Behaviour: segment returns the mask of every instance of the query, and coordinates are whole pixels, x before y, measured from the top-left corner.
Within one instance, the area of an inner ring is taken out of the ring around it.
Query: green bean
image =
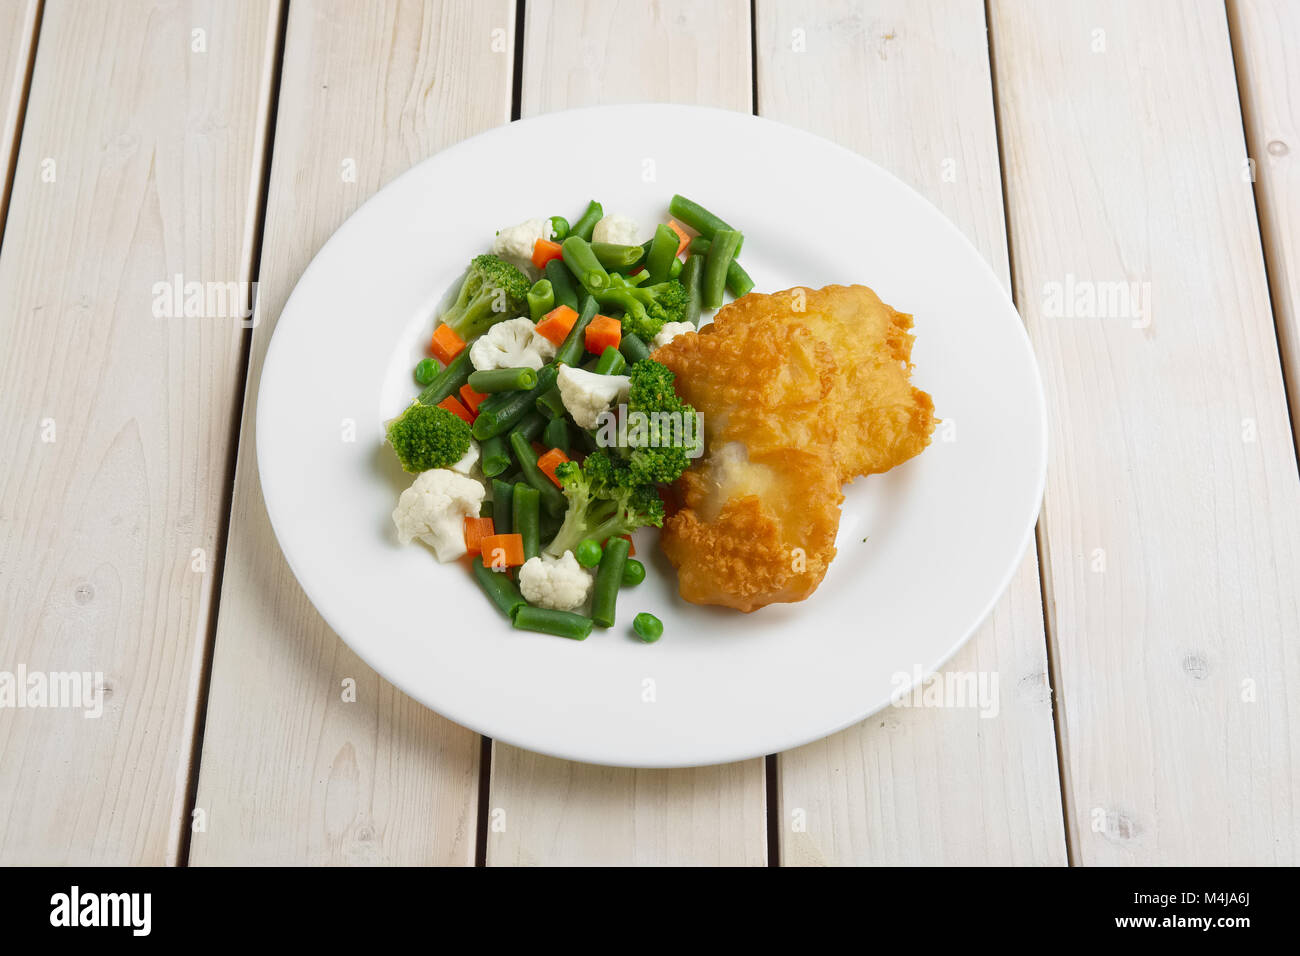
[[[499,435],[484,440],[480,445],[482,468],[485,475],[490,478],[496,477],[504,473],[510,466],[512,460],[509,451],[506,439]]]
[[[522,435],[525,441],[530,443],[538,438],[544,430],[546,419],[541,413],[533,411],[520,420],[511,430],[508,434],[512,436],[517,433]]]
[[[513,618],[518,611],[527,607],[527,603],[509,574],[495,571],[485,566],[480,554],[473,559],[472,566],[475,578],[486,595],[507,617]]]
[[[572,235],[562,243],[562,256],[565,263],[583,287],[589,291],[595,291],[606,288],[610,285],[610,278],[607,271],[597,258],[589,243],[580,236]]]
[[[734,258],[728,266],[726,283],[728,289],[735,298],[740,298],[752,291],[755,284],[753,280]]]
[[[494,534],[507,534],[512,532],[512,503],[514,483],[510,481],[499,479],[492,479]]]
[[[557,533],[563,523],[563,516],[554,516],[543,510],[541,514],[539,523],[541,535],[541,540],[548,546]]]
[[[718,231],[734,229],[720,218],[695,202],[677,194],[672,197],[669,204],[670,213],[673,218],[690,227],[706,239],[713,240]],[[740,252],[737,246],[736,253]]]
[[[556,448],[562,451],[567,455],[570,449],[569,429],[565,418],[561,416],[552,419],[547,423],[543,432],[543,444],[551,448]]]
[[[569,232],[569,236],[577,236],[586,241],[590,241],[595,226],[604,215],[602,206],[599,202],[592,200],[583,214],[572,226]]]
[[[682,321],[688,321],[697,327],[699,326],[701,311],[702,279],[704,262],[704,256],[700,254],[690,254],[683,269],[680,281],[687,292],[688,298]]]
[[[601,355],[594,370],[597,374],[610,375],[621,375],[627,367],[626,360],[619,350],[612,346],[607,346]]]
[[[616,616],[615,610],[619,589],[622,583],[625,565],[630,549],[630,544],[627,539],[620,537],[612,537],[605,544],[597,572],[593,591],[591,616],[594,622],[604,627],[609,627],[614,624]]]
[[[574,286],[574,278],[561,259],[553,259],[548,261],[544,269],[544,274],[547,280],[551,282],[556,305],[565,305],[577,311],[579,305],[578,296]]]
[[[458,391],[460,387],[467,383],[468,376],[474,370],[469,357],[470,351],[468,347],[462,350],[429,384],[420,394],[417,399],[420,404],[435,405]]]
[[[527,440],[520,434],[511,432],[510,444],[515,457],[519,464],[524,480],[539,492],[542,506],[551,514],[562,514],[567,508],[567,500],[565,496],[552,480],[538,467],[536,454]]]
[[[517,610],[513,617],[514,628],[559,636],[575,640],[585,640],[590,634],[593,624],[591,619],[575,613],[525,605]]]
[[[550,234],[549,238],[553,241],[560,242],[569,234],[570,228],[568,221],[564,217],[558,216],[553,216],[549,218],[550,230]]]
[[[601,242],[591,242],[591,248],[598,261],[608,270],[625,270],[634,266],[643,258],[644,252],[641,246],[634,245],[630,246]]]
[[[552,365],[546,365],[537,372],[538,383],[533,389],[525,391],[521,390],[498,393],[490,396],[479,405],[478,414],[472,427],[474,437],[481,440],[505,433],[527,414],[534,411],[537,397],[554,387],[558,370]]]
[[[593,297],[587,296],[584,301],[577,320],[562,344],[557,351],[554,361],[556,365],[563,364],[573,366],[578,363],[585,351],[585,329],[597,313],[599,305]]]
[[[645,262],[649,283],[659,283],[669,278],[669,272],[679,244],[679,236],[673,229],[665,224],[660,224],[656,228]]]
[[[490,500],[485,500],[481,503],[480,507],[479,518],[493,518],[493,502]]]
[[[727,268],[727,288],[735,298],[740,298],[753,290],[755,284],[752,279],[737,260],[733,259]],[[701,236],[693,239],[687,250],[692,254],[706,254],[711,245],[711,241]]]
[[[535,404],[537,411],[552,419],[561,418],[567,414],[567,410],[564,405],[558,386],[538,397]]]
[[[726,281],[727,267],[734,258],[741,241],[741,234],[734,230],[720,230],[716,235],[705,257],[704,270],[701,287],[701,305],[709,309],[719,309],[723,303],[723,297]]]
[[[553,284],[547,279],[543,278],[534,283],[527,294],[527,299],[530,316],[534,322],[540,321],[542,317],[552,310],[555,305],[555,298]]]
[[[623,333],[619,348],[629,366],[650,357],[650,349],[642,339],[634,333]]]
[[[417,383],[422,387],[428,386],[438,374],[441,371],[436,360],[427,357],[420,360],[417,364],[414,370],[414,377]]]
[[[536,489],[527,484],[517,483],[513,487],[512,508],[512,520],[514,533],[521,534],[525,559],[535,557],[540,551],[540,530],[539,526],[540,496]]]
[[[536,370],[526,367],[479,370],[471,373],[467,380],[469,385],[474,391],[482,393],[493,393],[509,391],[530,390],[536,386],[538,378]]]

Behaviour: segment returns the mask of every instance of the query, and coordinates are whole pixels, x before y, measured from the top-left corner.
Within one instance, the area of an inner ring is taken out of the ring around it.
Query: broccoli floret
[[[531,285],[528,279],[517,267],[491,254],[476,256],[472,261],[455,303],[441,316],[441,320],[467,342],[482,335],[488,328],[500,321],[527,313],[527,294]]]
[[[675,375],[668,367],[654,360],[647,359],[633,364],[629,372],[630,392],[628,401],[629,423],[627,433],[629,447],[619,449],[633,482],[666,484],[676,480],[690,463],[690,453],[701,439],[699,419],[693,407],[682,401],[675,391]]]
[[[633,333],[649,343],[656,336],[666,322],[678,322],[683,320],[688,302],[688,294],[680,282],[672,279],[652,285],[644,286],[630,286],[622,284],[594,293],[596,299],[603,306],[622,309],[624,313],[621,320],[623,333]]]
[[[461,460],[469,450],[472,432],[468,423],[449,411],[435,406],[414,403],[400,416],[390,421],[386,428],[387,439],[394,449],[405,471],[416,474],[432,469],[447,467]]]
[[[588,455],[582,464],[567,462],[558,465],[555,471],[569,504],[561,527],[546,552],[556,556],[575,549],[587,537],[602,543],[610,537],[625,535],[642,526],[662,526],[664,515],[663,503],[653,485],[636,483],[627,465],[611,457],[602,449]]]

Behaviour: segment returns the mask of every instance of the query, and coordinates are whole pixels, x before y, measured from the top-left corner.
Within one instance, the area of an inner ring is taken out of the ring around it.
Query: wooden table
[[[103,672],[103,717],[65,709],[0,709],[0,863],[783,864],[1294,864],[1300,861],[1300,503],[1293,418],[1300,400],[1300,3],[1278,0],[998,0],[458,2],[0,0],[0,211],[6,204],[0,266],[0,670]],[[412,702],[363,665],[317,616],[288,569],[267,522],[254,455],[255,399],[264,356],[284,300],[323,241],[375,190],[427,155],[513,118],[584,105],[632,101],[702,103],[772,117],[845,143],[914,185],[967,233],[1014,294],[1044,372],[1051,432],[1049,477],[1036,542],[995,612],[947,670],[998,675],[1002,706],[993,720],[968,707],[890,709],[829,739],[763,760],[691,770],[642,771],[578,765],[494,744]],[[256,319],[158,316],[155,284],[173,279],[258,284]]]

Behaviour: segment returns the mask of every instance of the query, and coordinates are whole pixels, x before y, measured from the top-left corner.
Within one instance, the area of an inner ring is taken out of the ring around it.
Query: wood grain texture
[[[314,253],[353,210],[388,180],[447,145],[510,119],[513,3],[352,3],[336,0],[290,6],[261,269],[261,320],[254,333],[197,802],[208,815],[207,832],[194,834],[189,859],[196,864],[472,863],[475,849],[480,737],[413,702],[363,664],[324,623],[302,592],[279,549],[265,511],[255,461],[256,394],[265,352],[284,302]],[[356,702],[343,701],[343,681],[356,681]]]
[[[779,756],[781,859],[784,865],[1064,864],[1065,846],[1036,552],[1031,546],[1003,599],[971,642],[943,669],[949,674],[997,676],[997,715],[982,718],[978,707],[891,708],[844,732]],[[758,93],[760,114],[809,129],[856,150],[902,178],[937,205],[969,236],[1005,283],[1010,284],[983,6],[976,0],[918,4],[897,0],[796,4],[759,0],[758,9]],[[849,279],[873,284],[869,270]],[[918,335],[925,336],[925,316],[917,316]]]
[[[1228,8],[1248,151],[1255,165],[1257,210],[1268,271],[1276,329],[1290,395],[1291,420],[1300,453],[1300,433],[1295,427],[1300,420],[1300,4],[1287,0],[1231,0]]]
[[[26,100],[27,84],[38,26],[39,0],[0,0],[0,240],[2,240],[11,182],[10,174],[16,154],[20,130],[19,126]]]
[[[1073,858],[1083,864],[1295,864],[1300,834],[1300,735],[1290,703],[1299,680],[1300,494],[1249,177],[1225,14],[1221,3],[1164,1],[1043,4],[993,0],[991,29],[1016,291],[1044,370],[1051,432],[1049,473],[1042,527],[1051,645],[1057,679],[1068,832]],[[1114,283],[1138,283],[1127,302]]]
[[[89,720],[77,709],[0,710],[0,863],[159,864],[176,862],[184,823],[193,735],[240,379],[243,330],[240,315],[159,316],[154,285],[182,274],[186,281],[236,283],[249,279],[251,222],[257,202],[261,131],[267,119],[277,8],[268,2],[83,4],[52,0],[45,7],[0,267],[0,358],[5,385],[0,395],[0,670],[103,672],[103,716]],[[193,49],[200,30],[206,51]]]
[[[494,744],[486,854],[489,865],[543,864],[762,865],[767,861],[764,768],[761,759],[717,767],[667,771],[606,768],[543,757],[506,745]],[[525,116],[572,107],[649,100],[704,104],[750,112],[751,106],[749,5],[741,0],[704,3],[675,3],[535,2],[526,5],[522,111]],[[612,36],[634,37],[634,43],[609,43]]]

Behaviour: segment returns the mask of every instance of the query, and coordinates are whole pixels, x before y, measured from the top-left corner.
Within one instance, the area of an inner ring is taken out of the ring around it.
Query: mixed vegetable
[[[498,232],[491,251],[472,259],[455,301],[439,318],[428,351],[413,372],[422,390],[411,406],[385,426],[387,438],[404,470],[418,476],[401,496],[393,516],[401,542],[422,541],[445,563],[469,555],[474,577],[490,601],[520,629],[585,640],[595,626],[613,627],[620,589],[641,583],[646,567],[634,558],[630,534],[643,526],[661,527],[666,513],[661,490],[675,480],[701,450],[698,414],[676,393],[672,371],[649,357],[652,350],[699,326],[703,311],[719,308],[727,291],[739,298],[754,286],[737,259],[743,235],[709,211],[678,194],[669,203],[671,219],[640,244],[637,224],[625,216],[608,215],[594,199],[572,225],[561,216],[529,220]],[[634,616],[633,631],[644,643],[658,641],[664,628],[658,617],[645,611]]]

